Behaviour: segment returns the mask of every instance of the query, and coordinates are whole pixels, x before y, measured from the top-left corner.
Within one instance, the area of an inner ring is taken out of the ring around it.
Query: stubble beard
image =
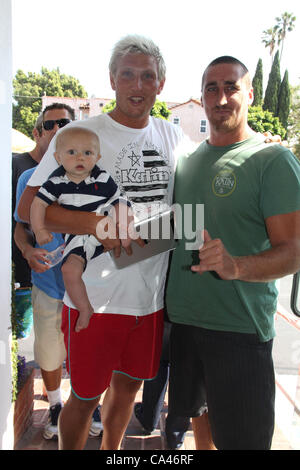
[[[215,130],[219,132],[223,132],[226,133],[230,132],[236,128],[236,122],[235,120],[231,115],[228,119],[224,120],[215,120],[211,123]]]

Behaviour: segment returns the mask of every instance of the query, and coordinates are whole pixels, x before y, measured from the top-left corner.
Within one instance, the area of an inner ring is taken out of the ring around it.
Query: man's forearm
[[[32,187],[27,185],[20,198],[18,205],[18,214],[21,220],[28,223],[30,222],[30,211],[31,205],[35,196],[39,189],[39,187]]]
[[[204,229],[204,241],[203,245],[199,250],[199,259],[200,263],[191,267],[192,271],[201,274],[208,271],[215,271],[223,280],[238,280],[252,282],[268,282],[296,272],[300,269],[300,237],[296,236],[289,238],[274,245],[268,250],[256,254],[245,256],[233,256],[225,249],[224,245],[220,239],[212,239],[207,231]]]
[[[14,237],[16,244],[22,253],[22,255],[27,262],[30,268],[38,273],[43,273],[50,268],[45,264],[46,259],[46,255],[48,254],[47,250],[40,248],[34,248],[34,239],[32,233],[27,230],[25,224],[17,223],[14,234]]]
[[[53,204],[47,208],[46,213],[45,224],[47,229],[53,232],[60,233],[68,233],[76,235],[82,235],[86,234],[91,235],[96,235],[96,228],[97,224],[103,217],[91,212],[75,211],[67,210],[56,204]]]
[[[110,217],[101,216],[93,212],[73,211],[65,209],[55,203],[47,208],[45,223],[47,229],[52,232],[61,233],[65,233],[77,235],[94,235],[103,245],[105,250],[117,249],[120,245],[120,241],[116,234],[116,225]],[[101,230],[99,230],[98,223],[101,223]]]
[[[34,245],[34,239],[32,233],[28,231],[24,224],[17,222],[14,233],[14,239],[17,246],[22,253],[23,257],[27,248],[35,246]]]
[[[86,234],[96,236],[103,245],[106,250],[110,250],[114,248],[118,248],[121,245],[119,239],[114,236],[116,232],[111,226],[106,230],[99,230],[97,235],[97,226],[101,220],[105,222],[104,218],[109,221],[113,220],[92,212],[74,211],[66,210],[57,204],[53,204],[47,208],[45,222],[46,227],[49,231],[57,233],[68,233],[76,235],[82,235]],[[30,207],[39,187],[33,187],[27,186],[23,193],[19,202],[18,213],[21,219],[25,221],[29,221]],[[102,234],[106,232],[106,237],[101,238],[98,233]],[[111,232],[113,236],[109,236]]]
[[[287,275],[292,274],[300,270],[300,242],[298,241],[290,242],[289,244],[285,244],[271,248],[271,249],[256,255],[237,257],[234,258],[237,268],[237,279],[239,280],[251,282],[266,282],[278,279]]]

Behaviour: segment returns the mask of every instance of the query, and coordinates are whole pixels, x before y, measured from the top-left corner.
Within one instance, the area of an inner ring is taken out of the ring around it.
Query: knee
[[[71,394],[68,400],[67,405],[78,412],[82,414],[92,414],[95,409],[99,403],[100,397],[90,400],[84,400],[77,397],[72,393]]]
[[[114,373],[111,382],[110,387],[112,392],[117,394],[121,396],[125,396],[130,397],[134,400],[137,392],[141,386],[142,382],[141,380],[137,380],[129,377],[121,373]]]
[[[63,277],[68,279],[68,278],[72,277],[72,268],[68,262],[67,261],[61,266],[61,270]]]

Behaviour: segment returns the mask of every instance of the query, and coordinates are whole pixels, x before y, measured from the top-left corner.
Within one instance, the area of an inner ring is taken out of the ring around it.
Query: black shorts
[[[267,342],[260,342],[257,335],[209,330],[197,327],[173,323],[170,342],[171,364],[169,390],[169,406],[176,415],[195,417],[200,415],[207,402],[209,421],[215,446],[219,449],[270,449],[274,430],[275,381],[272,354],[272,340]]]

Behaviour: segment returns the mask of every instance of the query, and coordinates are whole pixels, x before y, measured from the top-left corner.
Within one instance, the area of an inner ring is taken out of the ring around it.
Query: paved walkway
[[[16,446],[16,450],[57,450],[57,440],[45,440],[41,434],[48,418],[48,403],[42,395],[42,381],[39,370],[35,369],[34,392],[34,406],[32,426],[26,432]],[[163,432],[167,408],[167,403],[161,414],[161,418],[158,428],[149,436],[144,436],[140,426],[134,415],[131,419],[121,446],[122,450],[134,451],[135,450],[166,450]],[[280,429],[276,428],[273,441],[272,450],[293,450],[281,432]],[[186,434],[185,442],[180,450],[195,450],[192,428]],[[65,371],[62,381],[62,397],[65,402],[69,395],[69,380]],[[87,442],[85,450],[95,450],[99,449],[101,438],[90,437]],[[137,393],[136,401],[141,401],[142,393],[142,389]]]

